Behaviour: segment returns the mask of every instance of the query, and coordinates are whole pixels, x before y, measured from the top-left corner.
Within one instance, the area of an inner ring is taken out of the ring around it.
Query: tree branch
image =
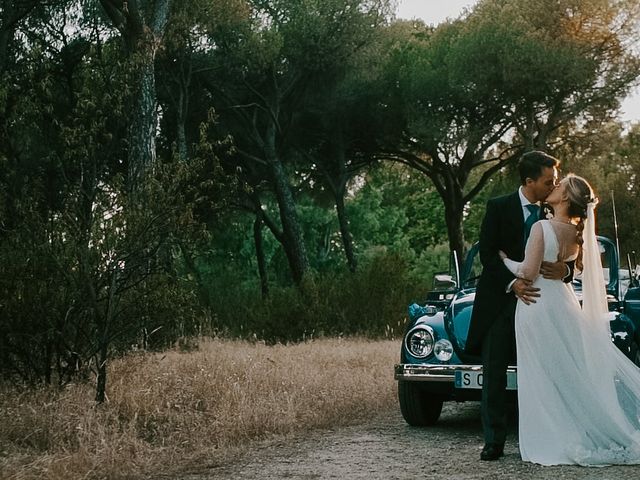
[[[118,2],[113,0],[99,0],[104,9],[107,15],[111,20],[113,24],[123,37],[127,35],[127,30],[126,19],[121,10],[122,6],[122,1]],[[119,8],[117,4],[121,4]]]

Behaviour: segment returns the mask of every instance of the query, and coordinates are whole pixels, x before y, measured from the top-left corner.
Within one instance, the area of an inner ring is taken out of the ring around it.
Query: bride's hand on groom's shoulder
[[[498,253],[501,260],[505,260],[503,259],[508,258],[507,254],[501,250]]]

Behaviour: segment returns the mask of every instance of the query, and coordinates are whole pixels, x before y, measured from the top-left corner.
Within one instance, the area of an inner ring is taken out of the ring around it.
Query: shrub
[[[228,290],[220,289],[213,294],[215,298],[213,309],[213,329],[233,336],[261,339],[270,342],[296,341],[311,337],[335,335],[363,335],[376,338],[396,336],[403,329],[407,305],[418,295],[423,295],[425,284],[414,279],[405,260],[398,253],[377,253],[363,262],[356,273],[347,272],[308,275],[300,287],[274,287],[266,299],[260,298],[255,289],[241,288]]]

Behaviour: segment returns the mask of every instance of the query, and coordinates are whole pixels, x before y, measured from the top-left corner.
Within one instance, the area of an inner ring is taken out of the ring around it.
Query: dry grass
[[[354,339],[325,339],[294,345],[268,346],[228,340],[202,341],[198,350],[190,353],[168,352],[161,354],[133,355],[112,363],[109,372],[108,403],[96,407],[93,402],[93,385],[71,385],[62,392],[48,390],[18,392],[6,389],[0,392],[0,479],[125,479],[152,477],[162,472],[178,471],[224,462],[231,452],[235,454],[251,447],[251,442],[275,435],[285,435],[314,428],[358,422],[396,404],[392,367],[397,358],[398,342]]]

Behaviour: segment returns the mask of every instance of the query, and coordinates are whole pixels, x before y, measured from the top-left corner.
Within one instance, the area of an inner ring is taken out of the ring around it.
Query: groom
[[[475,355],[481,354],[483,367],[483,385],[481,410],[485,444],[481,454],[481,460],[498,460],[503,454],[506,431],[506,371],[508,366],[515,364],[515,331],[514,323],[517,298],[521,299],[527,304],[535,302],[539,289],[532,286],[530,281],[516,278],[505,266],[498,253],[501,249],[513,260],[522,261],[524,257],[524,247],[533,223],[542,218],[541,204],[557,185],[559,160],[541,151],[531,151],[521,156],[518,167],[521,183],[519,190],[511,194],[489,200],[480,233],[479,249],[483,270],[478,284],[466,346],[466,352]],[[545,278],[572,280],[572,266],[560,262],[543,262],[541,272]]]

